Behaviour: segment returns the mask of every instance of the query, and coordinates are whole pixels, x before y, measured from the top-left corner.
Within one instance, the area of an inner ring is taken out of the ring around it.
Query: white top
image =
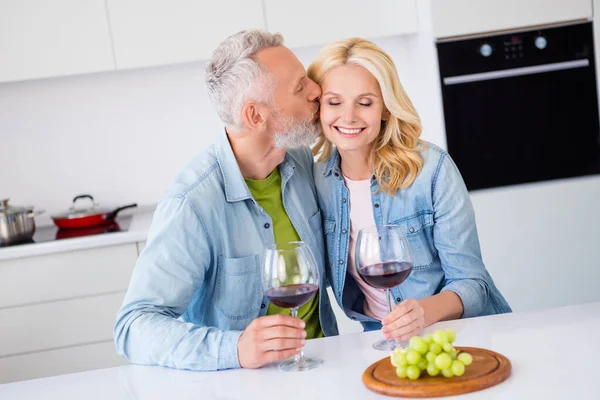
[[[256,370],[232,370],[212,372],[180,371],[157,367],[127,366],[0,385],[0,400],[129,400],[202,399],[253,400],[276,399],[296,400],[319,399],[329,400],[346,399],[387,399],[364,387],[361,378],[364,371],[370,364],[387,356],[387,352],[375,350],[370,345],[382,336],[379,331],[309,340],[305,348],[305,355],[324,359],[322,367],[306,372],[283,372],[272,366]],[[455,397],[442,398],[463,400],[480,399],[502,400],[511,399],[574,399],[583,400],[599,398],[597,385],[599,374],[597,362],[600,351],[600,303],[589,303],[577,306],[474,318],[438,323],[426,329],[426,334],[438,329],[453,328],[457,333],[456,345],[487,348],[505,355],[512,362],[512,375],[503,383],[485,390]]]
[[[350,232],[348,262],[349,273],[355,280],[365,296],[364,309],[363,311],[365,315],[378,320],[382,320],[388,313],[385,290],[374,288],[367,284],[359,275],[356,269],[355,260],[355,250],[359,230],[365,228],[371,227],[376,225],[373,214],[370,188],[371,184],[370,179],[355,181],[344,176],[344,180],[349,191],[350,211]]]

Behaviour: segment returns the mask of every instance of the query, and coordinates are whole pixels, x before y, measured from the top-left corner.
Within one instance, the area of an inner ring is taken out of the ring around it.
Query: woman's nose
[[[343,106],[343,115],[342,115],[344,122],[351,124],[355,122],[356,122],[356,117],[355,108],[352,106]]]

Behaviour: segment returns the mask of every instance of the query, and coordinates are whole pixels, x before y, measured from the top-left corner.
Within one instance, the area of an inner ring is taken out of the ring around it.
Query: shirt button
[[[342,198],[342,203],[346,203],[346,199],[344,198]]]
[[[352,320],[356,320],[356,317],[354,316],[351,317]]]
[[[336,172],[334,173],[335,177],[339,177],[339,173]]]
[[[261,309],[263,309],[267,306],[264,304],[265,303],[261,304]]]
[[[412,234],[415,230],[415,229],[411,227],[410,229],[409,227],[409,230]]]
[[[397,297],[396,300],[397,303],[400,303],[401,302],[401,298],[399,297]]]
[[[343,260],[339,260],[339,264],[341,265],[345,262]]]
[[[341,297],[341,292],[339,292],[337,293],[338,297]]]
[[[269,223],[265,223],[264,226],[265,229],[267,229],[271,226],[270,225]]]
[[[379,204],[377,202],[374,206],[375,208],[379,208]]]
[[[347,232],[346,228],[345,230],[344,228],[342,231],[343,234],[346,234]]]

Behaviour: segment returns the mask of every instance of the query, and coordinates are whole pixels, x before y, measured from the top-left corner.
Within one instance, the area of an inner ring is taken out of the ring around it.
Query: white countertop
[[[320,368],[305,372],[292,373],[279,371],[275,365],[257,370],[234,370],[211,372],[180,371],[157,367],[127,366],[0,385],[0,400],[40,399],[53,400],[102,400],[229,399],[259,400],[270,399],[300,400],[317,399],[383,399],[387,397],[371,392],[363,386],[361,378],[364,371],[370,364],[386,356],[388,353],[371,349],[371,343],[380,337],[380,331],[309,340],[304,351],[307,355],[321,357],[326,361]],[[445,322],[434,325],[426,331],[451,327],[457,331],[457,345],[487,348],[507,356],[512,362],[512,375],[501,384],[482,391],[449,398],[470,399],[600,399],[597,383],[600,373],[598,362],[600,355],[600,303],[590,303],[576,306]]]
[[[21,258],[45,255],[49,254],[122,244],[129,243],[142,242],[146,240],[148,232],[154,211],[155,206],[143,206],[130,213],[123,212],[116,218],[116,222],[131,218],[131,221],[126,231],[106,233],[88,236],[24,244],[13,245],[4,247],[0,247],[0,261]],[[37,227],[36,233],[41,230],[55,229],[54,227],[44,226]]]

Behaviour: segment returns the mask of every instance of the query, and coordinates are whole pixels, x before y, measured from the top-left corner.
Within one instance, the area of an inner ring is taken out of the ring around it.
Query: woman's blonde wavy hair
[[[324,46],[308,69],[308,76],[321,86],[326,73],[335,67],[351,64],[359,65],[369,71],[378,81],[382,94],[385,107],[389,112],[389,118],[382,122],[381,130],[374,143],[374,173],[381,190],[393,196],[400,189],[409,187],[422,169],[423,161],[418,153],[419,138],[422,128],[420,119],[401,83],[394,64],[390,56],[375,44],[360,38],[350,38]],[[313,152],[321,162],[330,157],[334,145],[322,134],[318,141],[313,147]]]

